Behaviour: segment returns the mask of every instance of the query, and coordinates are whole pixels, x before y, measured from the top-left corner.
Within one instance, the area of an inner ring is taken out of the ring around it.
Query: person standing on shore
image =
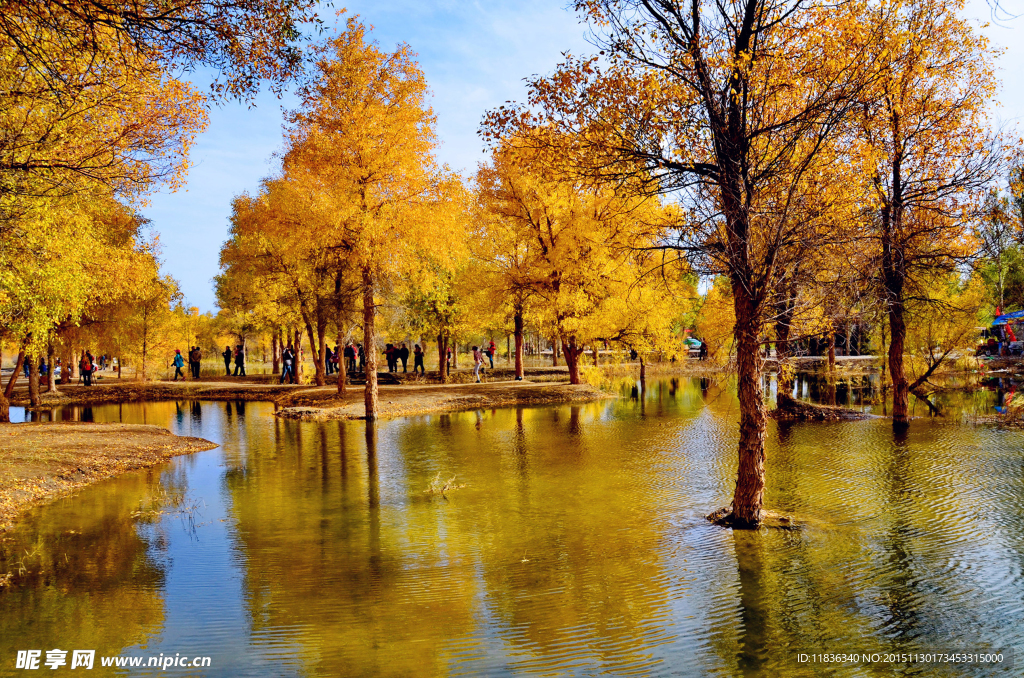
[[[424,359],[424,352],[419,344],[415,344],[414,351],[414,374],[419,370],[423,374],[425,374]]]
[[[80,369],[80,377],[84,386],[92,386],[92,365],[87,355],[82,356],[79,367]]]
[[[190,359],[192,371],[192,375],[195,380],[200,379],[202,353],[199,346],[194,346],[190,355]]]
[[[492,337],[489,342],[487,353],[488,358],[490,362],[490,368],[494,370],[494,357],[496,350],[496,345]]]
[[[356,370],[355,349],[353,344],[350,341],[345,347],[344,352],[345,364],[345,368],[348,374],[355,374]]]
[[[231,376],[231,369],[232,351],[230,346],[226,346],[224,352],[221,354],[225,364],[226,376]]]
[[[243,345],[237,345],[235,351],[234,356],[235,368],[233,376],[239,376],[246,377],[245,362],[245,355]]]
[[[398,352],[398,356],[401,361],[402,365],[402,369],[403,373],[407,372],[407,363],[409,356],[409,349],[403,341]]]
[[[181,376],[183,381],[185,378],[181,368],[184,366],[184,360],[181,355],[180,350],[176,349],[173,361],[173,365],[175,369],[174,377],[173,381],[177,381],[179,376]],[[82,370],[83,374],[86,374],[86,368],[85,366],[87,359],[83,358],[82,365]],[[86,385],[89,385],[89,377],[86,377]]]
[[[472,353],[474,361],[474,374],[476,379],[476,383],[481,383],[480,373],[483,365],[483,356],[478,346],[472,346]]]
[[[283,368],[279,382],[280,383],[284,383],[287,378],[289,383],[294,383],[294,371],[293,367],[294,361],[294,353],[291,344],[289,344],[284,351],[282,356]]]

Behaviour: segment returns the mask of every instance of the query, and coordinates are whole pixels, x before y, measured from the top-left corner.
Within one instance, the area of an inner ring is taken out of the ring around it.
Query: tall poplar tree
[[[298,88],[300,106],[289,114],[288,150],[283,161],[286,176],[301,185],[312,205],[307,226],[308,235],[343,251],[359,272],[366,362],[365,412],[368,420],[378,417],[376,327],[377,297],[384,283],[416,264],[420,250],[444,250],[446,238],[458,238],[463,203],[461,183],[445,174],[434,161],[435,118],[427,102],[429,88],[409,46],[399,44],[394,52],[386,52],[368,38],[365,26],[351,17],[343,34],[313,48],[317,60]]]
[[[968,231],[968,224],[980,211],[986,191],[998,168],[999,157],[993,134],[988,127],[987,108],[996,88],[990,45],[961,15],[965,4],[957,0],[887,0],[871,6],[870,17],[878,39],[872,43],[869,60],[878,72],[860,107],[857,132],[863,145],[864,177],[870,201],[876,205],[871,239],[880,264],[882,293],[891,336],[887,355],[893,387],[893,426],[899,428],[908,426],[910,385],[904,366],[908,303],[928,298],[925,288],[935,277],[954,272],[959,262],[976,250]]]
[[[551,76],[532,80],[528,106],[506,106],[489,114],[483,132],[492,138],[504,138],[518,129],[543,125],[577,141],[577,152],[565,154],[586,175],[617,183],[634,182],[650,193],[673,194],[690,217],[677,229],[678,248],[692,254],[699,270],[728,276],[735,313],[734,330],[741,410],[737,481],[730,511],[717,513],[722,523],[753,528],[762,522],[766,415],[763,401],[761,347],[765,318],[782,273],[789,270],[794,244],[818,237],[814,222],[792,211],[813,176],[826,177],[829,171],[819,163],[819,153],[836,134],[863,85],[863,34],[856,3],[825,5],[786,0],[756,0],[711,3],[701,0],[576,0],[575,7],[593,28],[605,60],[571,58]]]

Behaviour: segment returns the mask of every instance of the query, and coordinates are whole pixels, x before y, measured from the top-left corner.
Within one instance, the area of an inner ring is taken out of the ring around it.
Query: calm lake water
[[[117,673],[99,666],[100,656],[210,656],[209,669],[122,669],[121,675],[283,676],[613,675],[694,676],[841,676],[1024,675],[1024,637],[1024,433],[965,423],[976,414],[989,414],[998,394],[982,390],[964,395],[947,417],[916,419],[906,436],[895,436],[887,419],[768,426],[766,506],[797,516],[799,529],[735,532],[710,525],[701,516],[729,502],[734,484],[738,406],[731,386],[685,379],[654,384],[642,395],[627,388],[618,400],[581,405],[476,411],[387,421],[304,423],[275,419],[271,404],[185,401],[68,409],[54,417],[155,424],[220,443],[220,448],[92,486],[71,498],[35,511],[0,543],[0,574],[13,573],[12,587],[0,590],[0,675],[33,675],[14,668],[17,650],[96,649],[95,676]],[[994,649],[1005,653],[1003,666],[863,663],[827,667],[798,662],[798,653],[975,652]],[[840,399],[876,408],[870,398],[850,387]],[[439,496],[426,490],[453,478],[458,488]]]

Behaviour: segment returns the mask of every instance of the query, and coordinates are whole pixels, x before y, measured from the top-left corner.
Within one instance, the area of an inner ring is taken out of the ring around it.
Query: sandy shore
[[[572,385],[564,383],[539,383],[509,381],[480,384],[421,385],[383,386],[379,389],[379,417],[384,418],[405,416],[424,413],[523,405],[551,404],[605,399],[615,396],[588,385]],[[349,388],[346,396],[339,396],[336,387],[320,387],[291,393],[277,401],[283,407],[276,413],[282,417],[300,419],[358,419],[364,416],[363,388],[357,387]]]
[[[0,533],[9,530],[19,513],[33,505],[50,502],[88,484],[126,472],[159,464],[175,456],[215,448],[215,444],[199,438],[177,436],[158,426],[62,422],[33,424],[0,424]]]

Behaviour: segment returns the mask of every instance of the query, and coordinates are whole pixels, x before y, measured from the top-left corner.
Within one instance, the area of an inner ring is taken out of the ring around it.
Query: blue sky
[[[523,78],[552,71],[565,50],[581,55],[593,51],[585,39],[585,29],[559,0],[498,0],[490,2],[393,0],[385,3],[360,0],[341,4],[373,27],[373,35],[384,48],[392,49],[397,42],[406,42],[416,51],[434,95],[432,104],[438,120],[439,159],[457,170],[472,171],[483,158],[483,146],[476,134],[483,112],[508,100],[521,100],[525,93]],[[193,165],[185,186],[174,193],[162,191],[152,196],[149,205],[142,210],[160,236],[164,272],[176,277],[189,304],[203,311],[216,311],[212,277],[218,273],[218,252],[226,237],[232,196],[257,189],[259,180],[275,170],[273,154],[281,149],[282,107],[295,105],[287,94],[280,100],[269,94],[259,95],[253,107],[233,103],[212,109],[208,130],[197,139],[191,155]],[[1024,117],[1024,18],[986,27],[985,32],[992,41],[1009,49],[1000,62],[1003,89],[998,117],[1005,125]],[[973,14],[981,20],[989,20],[988,5],[979,0],[972,4]],[[325,18],[331,27],[337,24],[332,11]]]

